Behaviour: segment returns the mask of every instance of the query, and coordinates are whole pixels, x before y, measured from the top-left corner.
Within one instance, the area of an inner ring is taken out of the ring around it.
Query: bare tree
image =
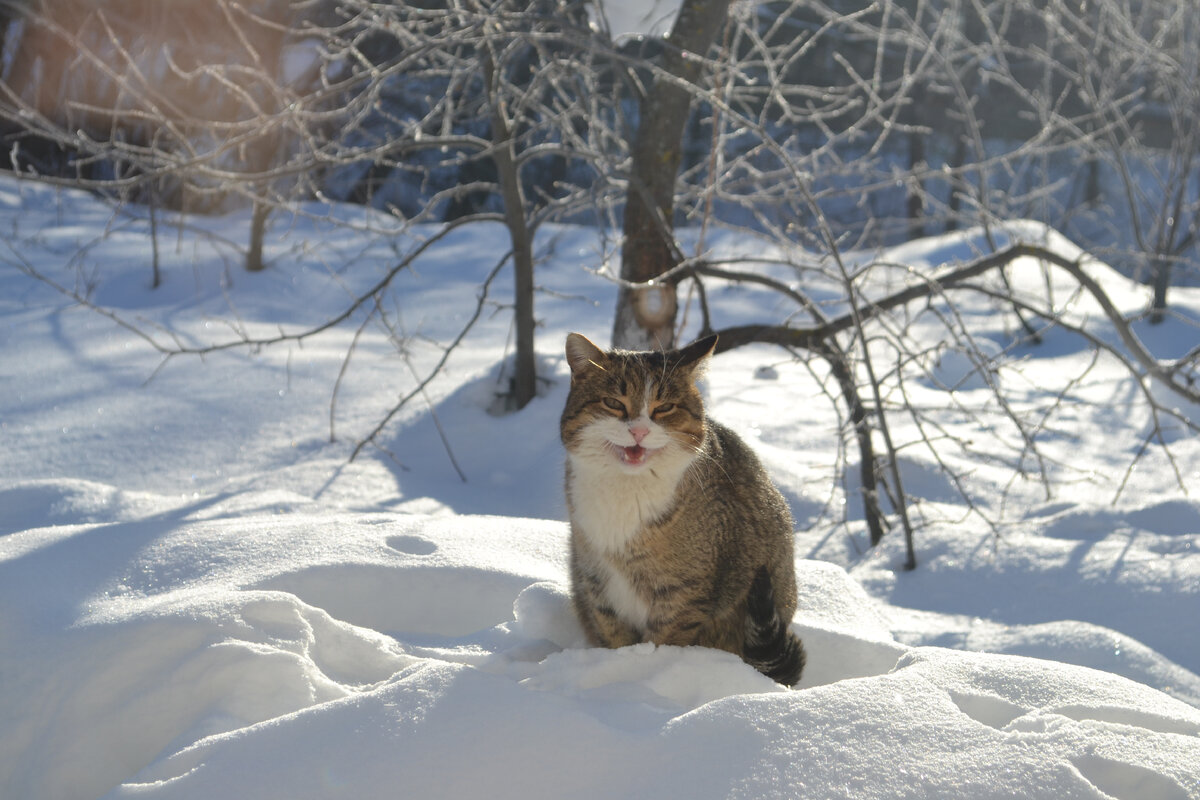
[[[1127,217],[1137,253],[1145,263],[1154,289],[1150,320],[1160,322],[1166,310],[1168,290],[1176,267],[1194,247],[1200,220],[1200,80],[1200,11],[1194,4],[1159,3],[1121,4],[1109,2],[1092,7],[1067,5],[1051,21],[1056,49],[1066,53],[1055,62],[1085,103],[1099,112],[1086,143],[1096,162],[1106,164],[1119,180],[1121,191],[1112,201]]]
[[[707,56],[719,31],[725,26],[730,0],[684,0],[665,40],[659,70],[639,97],[640,111],[632,142],[629,181],[624,210],[621,278],[627,283],[621,289],[615,314],[613,341],[617,346],[635,349],[666,349],[673,346],[677,307],[674,282],[660,283],[655,280],[678,264],[679,259],[673,236],[677,177],[682,159],[683,133],[698,81],[709,66]]]
[[[1081,375],[1065,380],[1062,393],[1040,416],[1018,413],[998,382],[989,384],[1004,421],[986,426],[992,431],[1011,426],[998,455],[942,435],[911,403],[894,401],[951,341],[984,377],[995,371],[997,355],[980,348],[955,302],[964,292],[998,299],[1032,342],[1050,325],[1071,330],[1104,356],[1124,363],[1155,421],[1135,462],[1152,444],[1172,458],[1161,424],[1167,419],[1196,432],[1196,423],[1156,398],[1155,385],[1195,403],[1196,353],[1179,360],[1155,359],[1083,264],[1035,242],[1013,240],[1002,220],[1053,207],[1059,222],[1071,219],[1060,200],[1075,160],[1094,158],[1105,144],[1114,154],[1136,141],[1145,107],[1131,104],[1130,63],[1118,61],[1106,68],[1104,93],[1086,93],[1080,54],[1049,46],[1069,15],[1100,14],[1107,27],[1092,27],[1091,57],[1124,47],[1130,30],[1173,30],[1174,5],[1152,19],[1127,20],[1129,8],[1115,3],[1047,11],[1018,2],[989,4],[950,1],[890,3],[855,9],[799,4],[731,15],[720,48],[708,51],[724,78],[701,90],[663,70],[656,77],[689,90],[710,131],[713,153],[684,166],[675,182],[674,212],[704,228],[740,223],[744,235],[767,236],[782,255],[774,269],[715,261],[701,249],[689,259],[665,213],[657,217],[657,233],[667,241],[654,276],[623,287],[622,299],[671,289],[657,307],[674,309],[674,286],[688,284],[698,305],[701,331],[718,331],[721,351],[753,342],[771,343],[821,358],[847,412],[847,435],[856,442],[863,507],[873,543],[893,526],[879,497],[885,497],[897,524],[910,535],[909,564],[915,563],[899,453],[919,445],[939,464],[973,509],[984,513],[964,474],[956,474],[944,455],[956,447],[972,459],[1000,460],[1050,486],[1049,460],[1040,447],[1040,432]],[[849,253],[907,236],[916,222],[923,228],[980,226],[980,249],[971,263],[903,281],[892,293],[870,288],[895,284],[907,266],[879,263]],[[1113,341],[1062,314],[1048,279],[1045,292],[1029,296],[1010,282],[1010,266],[1031,257],[1056,270],[1103,310]],[[712,289],[729,281],[765,288],[795,303],[794,317],[757,325],[722,326]],[[1189,226],[1194,174],[1187,136],[1174,140],[1158,219]],[[1161,64],[1140,48],[1136,70],[1160,96],[1185,96],[1184,86],[1171,90],[1173,66]],[[1125,179],[1131,207],[1158,195],[1130,175]],[[900,442],[891,427],[906,418],[919,439]],[[1172,262],[1191,240],[1177,230],[1169,239]],[[943,334],[930,341],[927,323],[932,316]],[[1175,117],[1198,106],[1180,101]]]
[[[265,223],[272,208],[289,206],[292,198],[329,191],[323,177],[369,163],[375,173],[439,170],[475,177],[442,186],[416,210],[385,206],[406,226],[436,220],[439,212],[453,217],[450,224],[503,221],[512,239],[516,363],[510,393],[514,407],[522,407],[535,395],[533,240],[538,224],[579,200],[566,181],[529,196],[530,172],[550,162],[596,163],[584,115],[590,109],[575,102],[586,67],[586,18],[579,3],[549,1],[539,4],[456,2],[443,9],[349,1],[293,7],[287,19],[268,18],[227,0],[193,10],[219,18],[235,45],[182,64],[167,33],[134,36],[136,23],[152,11],[131,0],[114,5],[126,15],[115,23],[103,7],[76,25],[56,7],[29,16],[30,28],[56,48],[79,53],[58,82],[68,86],[97,71],[110,80],[109,94],[68,90],[68,103],[50,108],[25,90],[42,84],[20,73],[4,84],[4,114],[25,135],[33,134],[64,149],[81,168],[125,164],[115,175],[78,170],[67,182],[124,197],[158,197],[144,190],[173,182],[186,197],[239,195],[252,209],[246,267],[262,270]],[[181,101],[181,92],[212,85],[226,101],[211,108]],[[270,33],[271,57],[247,31]],[[570,45],[572,73],[554,70]],[[152,67],[165,76],[166,83],[151,80]],[[354,308],[371,306],[359,297]]]
[[[756,342],[787,348],[844,412],[838,471],[875,544],[893,527],[906,531],[913,566],[913,503],[904,487],[903,454],[923,451],[983,519],[1001,524],[974,490],[964,460],[997,463],[1050,487],[1053,477],[1041,436],[1083,376],[1069,376],[1046,408],[1022,409],[994,377],[1002,355],[981,346],[960,298],[983,297],[1014,319],[1015,341],[1034,340],[1052,325],[1081,338],[1097,356],[1122,363],[1151,420],[1142,450],[1172,455],[1165,420],[1196,432],[1197,425],[1155,394],[1157,385],[1196,403],[1197,350],[1169,362],[1146,350],[1082,257],[1012,234],[1004,220],[1044,209],[1050,223],[1070,222],[1071,170],[1054,166],[1104,159],[1123,172],[1124,201],[1139,225],[1149,199],[1169,196],[1157,220],[1176,219],[1162,251],[1172,265],[1183,256],[1195,225],[1193,143],[1156,151],[1138,132],[1151,108],[1172,108],[1182,127],[1188,117],[1187,58],[1155,54],[1152,19],[1130,19],[1126,3],[1055,3],[1049,15],[1024,0],[908,0],[873,4],[788,2],[759,6],[715,0],[687,0],[660,48],[613,41],[592,27],[581,3],[456,0],[434,7],[341,0],[296,7],[297,16],[277,22],[222,0],[219,8],[240,26],[262,25],[309,55],[303,83],[284,81],[265,60],[171,68],[178,78],[214,80],[250,112],[220,123],[170,111],[163,89],[137,75],[137,58],[111,22],[100,41],[129,55],[111,80],[134,101],[133,111],[111,102],[100,117],[115,135],[79,134],[8,84],[0,113],[13,125],[77,154],[70,182],[101,191],[126,191],[173,179],[253,203],[256,230],[270,207],[295,209],[292,198],[309,196],[366,202],[390,217],[371,234],[396,239],[396,262],[320,324],[263,337],[243,333],[192,347],[152,330],[139,333],[166,357],[306,340],[341,325],[382,326],[403,354],[416,344],[393,316],[395,282],[456,230],[475,223],[503,223],[511,245],[485,277],[468,320],[437,352],[354,449],[376,445],[389,422],[430,384],[489,304],[497,304],[499,275],[511,265],[515,370],[504,392],[518,408],[533,396],[537,239],[549,219],[624,223],[621,274],[600,270],[619,286],[614,343],[661,348],[694,331],[718,331],[721,351]],[[988,446],[945,435],[929,413],[907,399],[948,348],[962,353],[989,389],[986,409],[947,393],[954,410],[978,418]],[[952,228],[977,249],[930,269],[886,262],[871,253],[914,234]],[[730,323],[719,297],[732,284],[762,293],[763,320],[751,325]],[[1126,157],[1133,141],[1179,167],[1168,173],[1169,192],[1148,188]],[[1089,299],[1102,312],[1104,331],[1063,307],[1060,292]],[[39,22],[99,65],[104,51],[57,22]],[[1099,69],[1103,48],[1129,53],[1123,81]],[[717,246],[719,229],[755,243],[748,258]],[[1033,262],[1046,271],[1040,284],[1012,279]],[[123,168],[101,178],[90,171],[116,162]],[[122,131],[139,125],[149,132],[135,141]],[[258,144],[270,157],[241,159]]]

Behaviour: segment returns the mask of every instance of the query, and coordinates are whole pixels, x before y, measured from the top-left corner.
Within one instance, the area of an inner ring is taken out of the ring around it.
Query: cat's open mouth
[[[639,445],[628,447],[617,447],[616,450],[618,456],[622,463],[632,466],[639,466],[647,461],[646,460],[658,452],[658,449],[648,449]]]

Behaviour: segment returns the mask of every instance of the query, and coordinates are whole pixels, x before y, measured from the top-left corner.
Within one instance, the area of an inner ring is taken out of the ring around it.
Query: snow
[[[494,416],[510,315],[488,308],[437,379],[352,463],[350,450],[430,365],[476,309],[478,285],[506,246],[499,226],[459,230],[398,277],[387,306],[393,328],[364,327],[329,416],[333,389],[360,319],[304,342],[164,359],[142,338],[27,275],[28,268],[92,298],[161,342],[224,342],[317,324],[390,268],[420,233],[365,233],[361,210],[332,207],[273,221],[265,273],[243,274],[226,242],[246,240],[246,216],[158,223],[165,285],[150,290],[148,224],[83,195],[0,178],[0,514],[0,796],[26,799],[442,797],[1200,798],[1200,502],[1177,487],[1200,476],[1200,444],[1182,432],[1170,437],[1173,463],[1154,448],[1137,458],[1148,420],[1125,373],[1060,330],[1037,346],[1014,342],[1011,319],[977,298],[962,308],[1018,414],[1035,414],[1065,390],[1041,442],[1053,493],[986,449],[1009,446],[983,376],[950,344],[929,350],[929,380],[908,385],[909,398],[944,430],[981,445],[943,455],[975,493],[974,511],[920,446],[904,449],[902,467],[917,527],[918,570],[905,573],[899,534],[869,550],[853,486],[836,482],[838,416],[812,372],[776,349],[752,346],[715,357],[705,384],[711,411],[756,447],[797,516],[800,605],[792,624],[810,653],[802,685],[788,692],[724,652],[643,645],[612,651],[587,648],[569,605],[558,419],[569,374],[560,347],[570,329],[603,340],[616,291],[595,269],[612,243],[588,228],[546,228],[539,274],[539,367],[550,383],[524,411]],[[1200,291],[1177,288],[1175,318],[1140,335],[1166,358],[1195,344]],[[908,244],[880,257],[921,267],[971,256],[980,238],[970,231]],[[726,324],[760,318],[778,305],[757,290],[713,286],[709,299]],[[1101,265],[1091,268],[1129,312],[1145,306],[1146,292]],[[1075,299],[1063,311],[1108,337],[1096,310]],[[1043,285],[1041,271],[1031,264],[1012,273],[1016,286]],[[1071,249],[1055,234],[1016,223],[1011,231]],[[766,245],[709,238],[729,252]],[[912,439],[913,427],[895,414],[897,438]],[[492,299],[504,304],[510,288],[497,282]]]
[[[657,37],[664,36],[670,31],[683,0],[606,0],[587,7],[594,24],[608,31],[613,41],[626,37]]]

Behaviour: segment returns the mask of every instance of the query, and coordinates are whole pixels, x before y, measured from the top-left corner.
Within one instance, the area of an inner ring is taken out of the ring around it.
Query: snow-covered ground
[[[906,447],[901,464],[917,523],[918,570],[904,573],[900,535],[869,551],[853,488],[837,483],[838,414],[810,370],[775,348],[749,347],[716,357],[707,382],[710,410],[752,443],[793,505],[801,604],[793,623],[811,657],[800,688],[788,692],[721,651],[640,646],[614,651],[587,649],[568,605],[558,417],[567,390],[561,340],[572,329],[606,341],[615,290],[596,270],[607,246],[595,230],[556,228],[540,239],[538,318],[544,394],[519,413],[493,416],[511,314],[490,303],[438,377],[350,464],[350,450],[415,383],[475,312],[479,285],[507,247],[502,229],[481,226],[446,239],[401,274],[383,302],[392,330],[356,318],[302,342],[165,359],[141,337],[25,274],[29,266],[164,343],[213,343],[318,325],[411,248],[411,239],[370,236],[303,218],[274,220],[267,272],[245,275],[220,238],[244,240],[246,219],[188,220],[202,231],[159,225],[165,285],[151,291],[149,228],[84,196],[4,179],[0,187],[0,596],[0,797],[17,799],[490,797],[495,798],[1200,798],[1200,502],[1177,485],[1200,486],[1200,442],[1168,429],[1173,460],[1154,447],[1138,458],[1149,420],[1127,375],[1064,331],[1050,331],[1041,345],[1018,345],[998,373],[1011,404],[1001,410],[969,374],[953,395],[940,385],[961,379],[952,349],[930,364],[930,380],[908,384],[909,398],[946,435],[975,444],[942,452],[975,500],[975,514],[924,448]],[[1046,418],[1037,435],[1053,493],[994,457],[1013,446],[1004,415]],[[1200,291],[1177,290],[1175,319],[1138,333],[1165,358],[1197,344]],[[760,291],[716,286],[710,299],[725,325],[787,311]],[[966,233],[899,247],[885,258],[921,267],[970,255],[974,239]],[[1013,319],[975,298],[961,309],[975,338],[1000,350],[1012,344]],[[1145,305],[1145,292],[1099,265],[1094,268],[1126,312]],[[502,271],[489,297],[507,302],[510,277]],[[913,426],[895,413],[895,437],[911,440]],[[1013,280],[1040,283],[1041,272],[1029,264]],[[725,252],[759,245],[722,238]]]

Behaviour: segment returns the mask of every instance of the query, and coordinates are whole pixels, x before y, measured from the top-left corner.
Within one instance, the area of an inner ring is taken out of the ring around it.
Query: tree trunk
[[[926,188],[923,179],[916,177],[927,171],[926,137],[929,133],[920,129],[922,121],[921,112],[927,102],[924,91],[919,85],[913,89],[909,104],[902,113],[904,122],[910,129],[908,134],[909,154],[909,173],[913,177],[907,191],[906,208],[909,230],[908,236],[910,240],[920,239],[926,235],[924,223],[925,208],[924,203]]]
[[[152,257],[152,278],[151,289],[158,289],[161,285],[162,281],[157,233],[157,213],[158,183],[156,180],[152,185],[149,193],[147,206],[150,226],[150,234]]]
[[[961,169],[965,163],[967,155],[967,146],[966,131],[956,130],[956,143],[949,165],[952,175],[949,192],[947,221],[945,227],[946,232],[960,229],[960,213],[963,195],[958,186],[961,177]]]
[[[624,215],[621,278],[627,283],[646,284],[677,265],[673,228],[675,182],[682,158],[682,134],[689,112],[691,95],[675,82],[658,77],[641,103],[639,122],[635,136]],[[663,284],[620,288],[613,331],[613,345],[633,349],[666,349],[674,345],[674,329],[677,307],[674,281]],[[684,0],[666,43],[661,69],[691,84],[699,79],[704,65],[702,57],[707,54],[727,16],[731,0]]]
[[[1165,314],[1167,306],[1167,296],[1171,281],[1172,265],[1171,259],[1160,256],[1153,259],[1153,297],[1149,319],[1152,324],[1159,324],[1165,320]]]
[[[271,209],[270,205],[263,201],[257,199],[253,205],[250,235],[250,241],[245,266],[247,271],[256,272],[264,269],[263,250],[265,228]]]
[[[512,133],[496,83],[495,65],[489,53],[484,58],[484,69],[491,93],[491,119],[493,150],[492,157],[497,169],[497,177],[501,191],[505,223],[512,243],[515,280],[514,291],[514,306],[516,350],[511,400],[514,408],[521,409],[536,396],[536,364],[534,342],[534,270],[531,232],[526,215],[526,204],[517,167]]]

